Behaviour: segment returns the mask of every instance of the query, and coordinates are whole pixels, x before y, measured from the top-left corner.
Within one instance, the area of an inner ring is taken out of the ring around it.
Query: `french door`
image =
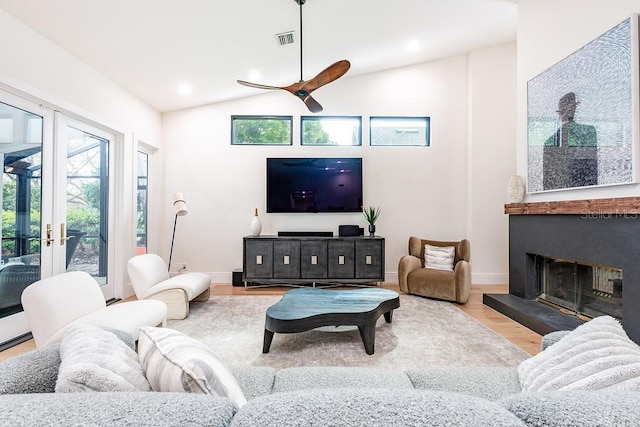
[[[3,161],[2,204],[2,251],[0,259],[0,345],[28,333],[28,323],[20,302],[20,294],[25,287],[37,280],[68,271],[86,271],[98,281],[106,299],[114,298],[114,287],[109,281],[109,233],[112,228],[109,212],[110,190],[110,166],[113,161],[110,151],[113,145],[114,135],[62,114],[0,90],[0,154]]]
[[[84,271],[92,275],[100,285],[106,299],[112,299],[114,295],[114,286],[109,280],[109,232],[112,218],[109,212],[111,180],[110,167],[112,160],[110,153],[115,138],[113,134],[56,112],[54,116],[56,131],[54,157],[54,203],[53,226],[58,228],[58,244],[53,246],[59,249],[54,254],[54,272],[73,271]]]

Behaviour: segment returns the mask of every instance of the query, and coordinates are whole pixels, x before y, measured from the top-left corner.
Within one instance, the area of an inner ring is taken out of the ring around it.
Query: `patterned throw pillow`
[[[453,271],[453,264],[455,252],[455,247],[452,246],[442,247],[425,244],[425,268],[428,268],[442,270]]]
[[[187,392],[216,395],[228,398],[240,407],[246,403],[246,398],[232,374],[218,357],[210,348],[196,340],[170,328],[142,327],[140,332],[138,344],[138,355],[143,369],[151,386],[152,390],[160,392]]]
[[[144,376],[136,352],[128,346],[113,333],[93,325],[83,324],[73,324],[65,328],[60,345],[60,355],[61,363],[55,388],[55,392],[81,392],[85,391],[114,392],[150,391],[149,384]]]

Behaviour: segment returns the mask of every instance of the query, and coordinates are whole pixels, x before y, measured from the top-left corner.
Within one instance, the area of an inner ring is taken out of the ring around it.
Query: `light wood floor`
[[[482,304],[482,293],[508,293],[508,285],[473,285],[469,301],[465,304],[456,306],[486,326],[520,347],[525,351],[533,355],[539,352],[541,336],[507,317]],[[242,287],[234,287],[229,284],[211,284],[211,295],[279,295],[291,288],[283,287],[255,288],[247,290]],[[36,345],[32,339],[4,351],[0,352],[0,361],[10,358],[34,349]],[[386,283],[382,286],[399,292],[398,284]]]

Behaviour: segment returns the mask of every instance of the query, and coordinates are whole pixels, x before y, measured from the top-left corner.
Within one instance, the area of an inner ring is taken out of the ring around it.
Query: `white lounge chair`
[[[166,326],[167,306],[159,301],[134,301],[118,303],[107,306],[102,292],[96,280],[86,272],[75,271],[61,274],[37,281],[26,287],[22,294],[21,301],[37,347],[42,347],[60,341],[65,327],[73,323],[80,322],[102,327],[126,331],[137,341],[140,326]]]
[[[209,299],[211,279],[208,274],[197,272],[186,273],[170,277],[167,266],[161,257],[155,254],[143,254],[131,258],[128,262],[128,272],[136,295],[139,300],[155,299],[165,302],[168,308],[167,319],[183,319],[189,314],[189,301],[205,301]]]

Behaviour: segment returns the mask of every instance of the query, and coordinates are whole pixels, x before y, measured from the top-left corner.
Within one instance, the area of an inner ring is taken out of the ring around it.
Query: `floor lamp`
[[[171,262],[175,236],[175,232],[177,223],[178,216],[183,216],[187,215],[188,211],[186,203],[181,192],[177,192],[173,194],[173,201],[174,199],[173,205],[175,210],[175,214],[171,247],[168,266],[168,271],[170,271]]]

